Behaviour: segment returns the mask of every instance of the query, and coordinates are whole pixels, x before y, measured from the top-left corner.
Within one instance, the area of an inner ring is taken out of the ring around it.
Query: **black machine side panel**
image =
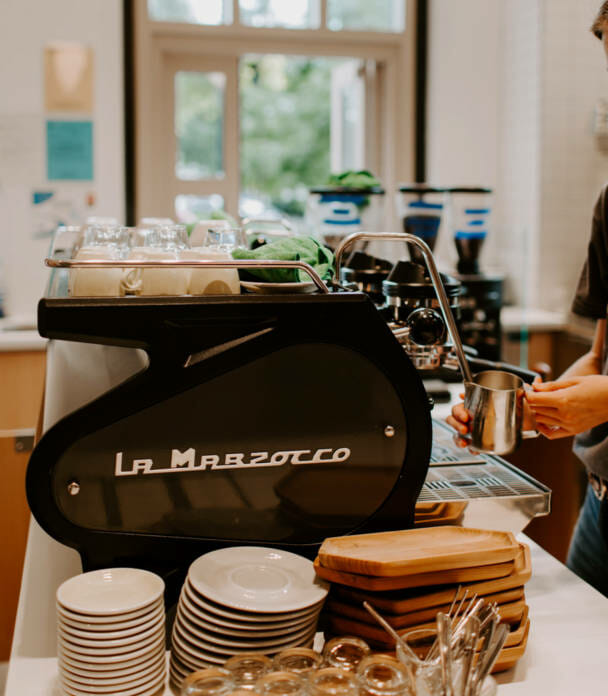
[[[164,303],[95,301],[77,302],[42,300],[38,310],[42,335],[52,338],[144,347],[151,357],[149,368],[58,422],[46,432],[31,456],[27,474],[27,497],[35,518],[52,537],[80,551],[85,569],[128,564],[168,575],[181,573],[194,558],[208,550],[237,543],[275,546],[313,557],[325,536],[412,526],[415,505],[427,471],[431,445],[431,420],[426,394],[419,375],[369,299],[358,292],[324,296],[196,300]],[[394,436],[386,436],[386,426],[394,428]]]
[[[301,344],[283,348],[95,431],[72,444],[57,462],[52,491],[65,519],[85,529],[150,533],[175,536],[306,544],[319,543],[328,535],[342,534],[363,524],[389,495],[401,472],[406,446],[405,418],[397,395],[385,376],[366,359],[348,348],[324,344]],[[78,481],[79,495],[69,495],[69,482]],[[383,431],[388,423],[395,428],[395,437],[387,438]]]

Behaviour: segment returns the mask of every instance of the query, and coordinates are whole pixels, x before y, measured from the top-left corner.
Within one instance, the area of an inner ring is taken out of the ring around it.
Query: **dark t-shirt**
[[[608,184],[601,191],[594,209],[591,237],[588,248],[588,255],[582,270],[572,308],[573,312],[581,316],[599,320],[606,318],[608,303]],[[574,442],[574,452],[584,464],[588,470],[603,478],[608,479],[608,422],[606,422],[576,436]],[[604,339],[603,374],[608,374],[608,362],[607,358],[608,334]],[[606,417],[608,421],[608,402],[606,408]]]

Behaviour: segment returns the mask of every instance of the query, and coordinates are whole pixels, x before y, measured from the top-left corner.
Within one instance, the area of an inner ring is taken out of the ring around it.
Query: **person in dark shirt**
[[[586,260],[581,273],[572,309],[578,315],[596,320],[595,336],[590,351],[574,363],[558,380],[544,383],[534,382],[532,390],[525,392],[529,409],[524,424],[524,430],[535,426],[546,438],[553,439],[574,436],[574,451],[586,467],[589,478],[589,486],[570,544],[567,561],[568,567],[608,597],[608,340],[607,333],[608,283],[608,183],[601,192],[594,209],[591,237]],[[591,31],[602,41],[608,62],[608,0],[602,4]],[[463,436],[469,431],[470,417],[460,402],[453,409],[448,421]]]

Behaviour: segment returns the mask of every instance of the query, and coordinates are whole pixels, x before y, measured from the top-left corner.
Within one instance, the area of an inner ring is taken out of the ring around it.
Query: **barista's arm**
[[[606,325],[606,319],[597,322],[594,340],[590,351],[578,360],[556,381],[533,385],[535,390],[526,393],[526,398],[535,417],[538,430],[549,439],[556,439],[571,436],[585,431],[608,420],[608,376],[601,374]]]

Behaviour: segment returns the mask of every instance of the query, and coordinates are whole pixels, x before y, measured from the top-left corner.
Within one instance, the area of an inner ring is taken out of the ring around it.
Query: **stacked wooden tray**
[[[530,548],[517,542],[511,533],[449,526],[440,526],[401,531],[339,537],[325,540],[314,563],[318,576],[333,583],[325,609],[326,623],[332,635],[355,635],[364,639],[373,647],[383,651],[394,648],[394,641],[363,608],[362,601],[369,601],[401,635],[420,628],[434,628],[437,612],[448,612],[460,587],[460,596],[484,598],[488,603],[496,603],[502,621],[512,628],[493,671],[497,672],[512,667],[524,653],[529,630],[528,608],[525,601],[524,586],[531,576]],[[465,600],[462,610],[469,604]]]

